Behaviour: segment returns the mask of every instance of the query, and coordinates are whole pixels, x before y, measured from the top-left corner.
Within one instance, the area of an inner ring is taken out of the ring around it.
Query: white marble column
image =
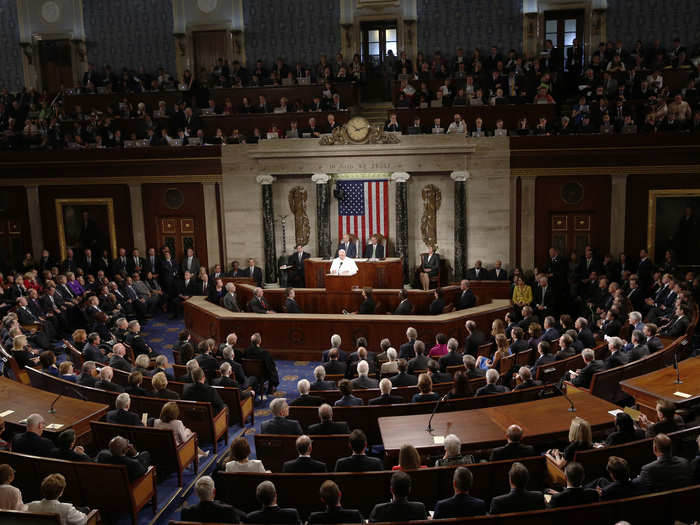
[[[534,266],[535,252],[534,248],[535,242],[535,197],[536,177],[521,177],[521,253],[520,261],[521,267],[525,270],[531,270]]]
[[[611,204],[610,227],[610,251],[614,257],[623,252],[625,248],[626,210],[626,196],[627,174],[616,174],[611,176]]]
[[[216,202],[216,183],[209,182],[202,183],[203,192],[207,249],[208,267],[211,268],[218,263],[224,263],[224,261],[220,261],[218,216]]]
[[[142,189],[141,184],[129,184],[129,189],[131,209],[132,225],[133,247],[139,250],[142,255],[146,254],[147,245],[145,235],[145,223],[143,209]]]
[[[25,187],[26,191],[30,230],[32,245],[32,249],[35,259],[39,258],[44,247],[42,223],[41,222],[41,208],[39,198],[38,185],[28,185]]]

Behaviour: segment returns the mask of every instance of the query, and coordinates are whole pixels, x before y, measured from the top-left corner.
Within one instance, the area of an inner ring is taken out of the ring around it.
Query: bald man
[[[521,427],[517,425],[510,425],[506,432],[506,438],[507,442],[505,446],[493,449],[490,456],[489,461],[493,461],[511,459],[515,459],[534,456],[535,452],[533,447],[529,445],[523,445],[521,442],[523,435],[523,431]]]

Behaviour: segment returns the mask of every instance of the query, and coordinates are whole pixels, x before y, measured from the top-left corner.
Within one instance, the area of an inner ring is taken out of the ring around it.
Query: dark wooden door
[[[591,224],[592,214],[587,212],[575,212],[571,213],[561,212],[552,212],[551,217],[550,246],[557,248],[563,256],[567,255],[574,251],[580,255],[584,253],[585,246],[591,244]]]
[[[366,88],[363,97],[368,100],[391,100],[391,88],[393,77],[393,73],[386,62],[388,51],[392,52],[395,58],[397,57],[398,40],[397,33],[397,25],[396,20],[361,22],[361,59],[365,65],[367,76]]]
[[[228,42],[226,30],[217,30],[215,31],[196,31],[192,33],[195,69],[193,72],[198,80],[209,80],[209,77],[217,62],[218,58],[227,58],[226,48]],[[202,73],[202,69],[206,70],[205,76]]]
[[[39,42],[39,55],[42,78],[43,89],[48,90],[51,94],[62,88],[60,87],[69,88],[74,86],[73,76],[71,46],[69,39],[61,40],[43,40]]]
[[[188,248],[192,248],[197,254],[197,248],[195,238],[195,220],[191,217],[157,217],[157,224],[160,247],[167,245],[170,249],[171,254],[179,261],[182,259]]]

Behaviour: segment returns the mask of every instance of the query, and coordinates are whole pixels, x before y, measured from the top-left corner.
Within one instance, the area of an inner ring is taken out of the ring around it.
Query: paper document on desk
[[[439,445],[443,445],[444,443],[445,437],[443,436],[434,436],[434,444]]]
[[[693,396],[691,395],[683,392],[677,391],[673,393],[673,395],[684,398],[689,398]]]
[[[13,411],[15,410],[7,410],[1,413],[0,412],[0,417],[4,418],[5,417],[15,412]]]

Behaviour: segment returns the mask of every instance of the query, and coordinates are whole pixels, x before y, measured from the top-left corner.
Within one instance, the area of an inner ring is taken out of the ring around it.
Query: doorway
[[[219,58],[223,58],[227,61],[228,53],[226,52],[227,44],[227,31],[223,30],[214,30],[210,31],[196,31],[192,33],[194,61],[194,71],[192,71],[196,79],[200,81],[209,80],[216,65]]]
[[[68,39],[60,40],[43,40],[39,41],[39,55],[42,83],[42,87],[50,93],[54,93],[63,87],[68,88],[74,87],[73,75],[71,45]]]
[[[158,242],[161,247],[168,246],[173,257],[178,261],[182,259],[188,248],[192,248],[197,254],[197,249],[195,237],[195,222],[193,217],[157,217],[158,237]]]
[[[575,252],[580,255],[584,253],[585,246],[592,244],[591,233],[592,214],[588,212],[576,212],[572,213],[560,212],[555,212],[551,214],[550,243],[549,245],[559,250],[563,257],[567,257],[571,252]]]
[[[545,21],[545,35],[544,40],[551,40],[555,48],[562,51],[564,70],[568,72],[567,55],[568,49],[572,47],[574,39],[578,39],[579,47],[584,50],[584,10],[562,10],[560,11],[549,11],[544,13]],[[585,56],[583,61],[585,64]]]
[[[365,66],[367,78],[364,99],[371,101],[384,101],[391,100],[394,74],[393,67],[397,56],[398,42],[397,24],[396,20],[385,20],[381,21],[361,22],[360,26],[361,32],[361,59]],[[386,60],[390,50],[394,59]]]

